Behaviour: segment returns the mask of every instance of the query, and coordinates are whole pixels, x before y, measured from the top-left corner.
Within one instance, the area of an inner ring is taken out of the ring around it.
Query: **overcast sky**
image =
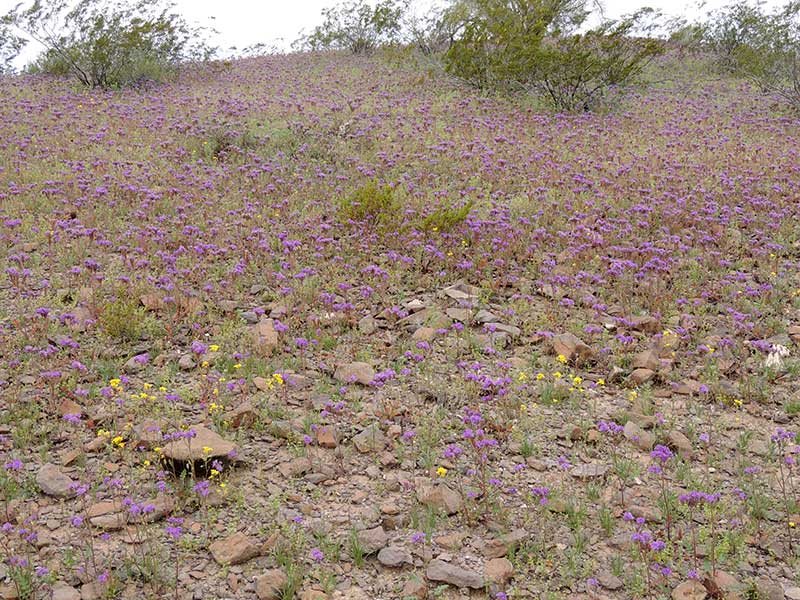
[[[223,50],[235,46],[241,49],[256,43],[275,44],[286,49],[302,29],[310,30],[320,22],[320,13],[323,8],[337,4],[337,0],[175,0],[178,11],[189,20],[201,25],[211,25],[221,33],[212,41]],[[603,0],[606,17],[613,18],[635,11],[643,6],[657,8],[673,16],[694,16],[729,3],[733,0],[708,0],[703,10],[698,10],[696,0]],[[17,4],[19,0],[0,0],[0,14],[4,14]],[[32,43],[21,58],[26,62],[35,56],[37,49]],[[419,9],[441,0],[411,0]]]

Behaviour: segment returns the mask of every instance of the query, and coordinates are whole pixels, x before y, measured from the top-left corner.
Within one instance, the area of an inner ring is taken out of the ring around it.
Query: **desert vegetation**
[[[798,599],[800,358],[800,120],[792,91],[792,10],[735,5],[700,22],[650,28],[652,11],[590,29],[576,27],[593,7],[573,2],[524,28],[512,10],[547,8],[545,3],[475,1],[411,22],[401,4],[386,2],[368,14],[353,2],[325,12],[313,50],[224,61],[202,54],[173,54],[144,86],[127,54],[113,84],[88,82],[49,48],[26,73],[0,77],[0,593],[7,599],[257,598],[265,599],[546,598]],[[563,105],[543,85],[551,80],[558,95],[578,61],[587,61],[574,98],[600,83],[588,100]],[[19,19],[29,5],[3,19],[4,57],[12,58],[21,45]],[[533,39],[497,60],[506,22]],[[350,24],[361,27],[369,43],[324,34]],[[82,66],[85,44],[68,56]],[[608,75],[623,64],[624,78]]]

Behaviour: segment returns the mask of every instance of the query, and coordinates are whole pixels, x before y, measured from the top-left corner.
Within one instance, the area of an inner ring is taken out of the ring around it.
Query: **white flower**
[[[764,366],[767,368],[778,369],[783,368],[783,359],[789,356],[789,350],[785,346],[778,344],[773,344],[771,351],[765,360]]]

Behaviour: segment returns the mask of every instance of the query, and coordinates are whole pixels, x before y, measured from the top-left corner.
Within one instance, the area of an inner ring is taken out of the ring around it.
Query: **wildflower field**
[[[800,120],[739,80],[706,75],[701,57],[663,56],[655,86],[629,94],[608,113],[568,116],[549,113],[522,99],[479,95],[412,61],[309,53],[214,63],[188,71],[173,83],[140,91],[84,91],[56,78],[16,77],[0,81],[0,598],[174,598],[179,599],[632,598],[800,600],[800,508],[798,426],[800,406]]]

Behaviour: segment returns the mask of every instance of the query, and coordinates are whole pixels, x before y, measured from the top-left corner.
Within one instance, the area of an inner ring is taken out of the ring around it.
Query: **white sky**
[[[201,25],[211,25],[221,33],[211,41],[223,51],[232,46],[242,49],[256,43],[274,44],[287,49],[302,29],[309,31],[321,20],[320,13],[323,8],[337,4],[337,0],[175,0],[177,10],[191,22]],[[700,11],[696,0],[603,0],[606,17],[613,18],[632,12],[643,6],[648,6],[659,9],[668,15],[694,17],[732,2],[732,0],[708,0]],[[23,64],[33,58],[39,50],[34,44],[30,44],[18,62]],[[0,0],[0,14],[4,14],[15,6],[20,0]],[[439,0],[412,0],[413,4],[422,9]]]

